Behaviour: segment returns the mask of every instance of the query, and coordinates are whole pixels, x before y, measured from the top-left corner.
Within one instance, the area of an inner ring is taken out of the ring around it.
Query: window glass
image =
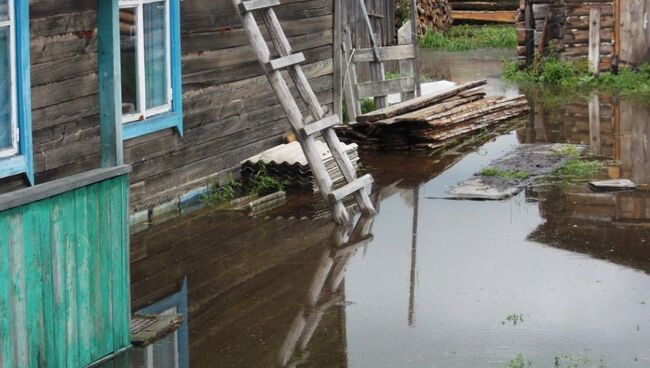
[[[0,25],[0,151],[13,147],[12,110],[12,79],[10,43],[10,26],[1,27]]]
[[[138,89],[137,82],[138,78],[137,67],[137,8],[125,8],[120,10],[120,44],[121,70],[122,113],[125,115],[134,114],[139,112],[138,99]]]
[[[168,93],[167,80],[168,73],[167,68],[168,55],[167,54],[167,41],[166,8],[165,1],[143,4],[144,37],[145,63],[146,101],[146,108],[149,109],[162,106],[168,104],[167,97]]]
[[[9,0],[0,0],[0,22],[9,20]]]

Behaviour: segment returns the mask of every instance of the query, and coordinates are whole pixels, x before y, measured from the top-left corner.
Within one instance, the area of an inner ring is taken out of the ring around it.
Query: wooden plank
[[[417,28],[418,15],[416,10],[417,6],[418,0],[411,0],[410,6],[411,12],[411,31],[412,43],[415,48],[415,55],[416,55],[414,63],[414,77],[416,86],[415,97],[418,97],[422,95],[421,90],[421,81],[420,58],[420,49],[419,38]]]
[[[78,341],[77,345],[79,362],[90,362],[92,353],[91,351],[93,343],[92,335],[93,331],[92,311],[90,303],[91,287],[91,258],[96,246],[96,231],[91,225],[90,219],[96,219],[96,212],[88,212],[93,208],[90,201],[94,201],[93,195],[97,191],[92,187],[83,187],[75,190],[75,222],[76,244],[77,245],[75,257],[76,271],[76,281],[77,295],[76,302],[78,313],[75,322],[78,327]]]
[[[452,11],[452,18],[455,20],[468,20],[488,22],[506,23],[510,23],[512,24],[516,23],[517,11]]]
[[[28,235],[26,232],[25,212],[9,211],[8,215],[9,217],[8,222],[11,228],[16,230],[9,232],[10,236],[9,246],[10,256],[11,289],[10,294],[13,298],[11,308],[12,313],[14,317],[12,321],[13,329],[11,338],[14,346],[14,361],[16,367],[30,367],[30,359],[29,355],[31,351],[28,339],[28,325],[26,279],[25,272],[27,264],[24,251],[23,244]]]
[[[413,59],[416,57],[415,53],[415,49],[409,41],[409,44],[393,46],[380,47],[376,50],[381,61],[403,60],[408,59]],[[356,49],[354,56],[354,63],[371,62],[375,61],[375,49]],[[410,31],[409,33],[409,39],[410,37]]]
[[[334,19],[333,42],[333,53],[334,75],[334,83],[333,87],[334,93],[334,104],[333,113],[343,118],[344,80],[345,76],[343,72],[346,64],[343,51],[343,9],[342,0],[334,0]]]
[[[411,25],[411,21],[409,20],[399,29],[398,34],[398,43],[403,45],[406,44],[410,45],[415,52],[414,47],[411,43],[413,39],[412,40],[411,33],[412,29]],[[420,62],[416,59],[410,60],[399,60],[399,71],[401,76],[406,76],[415,78],[415,64]],[[401,93],[401,101],[404,101],[412,99],[416,97],[417,87],[413,90],[415,91],[410,91]]]
[[[598,7],[594,7],[590,9],[590,13],[589,20],[590,18],[589,37],[589,44],[588,59],[590,68],[590,72],[595,75],[599,74],[600,52],[600,41],[601,43],[600,35],[601,29],[600,25],[601,19],[601,9]]]
[[[123,175],[131,171],[131,165],[123,165],[121,166],[93,170],[76,175],[49,182],[33,187],[23,189],[0,195],[0,212],[9,209],[17,207],[47,198],[78,188],[96,183],[117,176]]]
[[[24,214],[23,247],[17,251],[22,251],[24,259],[25,312],[27,343],[27,367],[41,367],[47,365],[46,356],[46,343],[44,331],[44,314],[42,268],[41,239],[49,241],[49,229],[44,228],[44,221],[49,221],[49,216],[44,207],[33,205],[28,207]]]
[[[0,309],[2,312],[0,319],[0,359],[3,366],[10,367],[16,366],[14,354],[14,341],[18,342],[14,333],[14,325],[16,321],[14,303],[14,283],[16,282],[11,271],[13,267],[11,261],[13,252],[17,245],[17,241],[13,238],[22,233],[21,228],[12,221],[16,216],[8,212],[0,213]]]
[[[336,115],[331,115],[327,117],[312,123],[306,124],[302,130],[303,136],[309,136],[320,132],[325,129],[329,129],[336,125],[340,124],[340,118]]]
[[[373,184],[373,179],[371,175],[367,174],[362,177],[358,178],[342,187],[332,192],[328,197],[331,202],[340,201],[346,197],[358,191],[365,190],[364,188],[368,187]]]
[[[305,57],[303,53],[296,53],[287,56],[281,57],[277,59],[270,60],[268,64],[269,69],[272,71],[283,69],[292,66],[300,64],[306,61]]]
[[[403,93],[415,90],[414,78],[410,77],[403,77],[400,78],[389,80],[360,83],[357,86],[357,94],[361,99],[370,97],[381,96],[385,96],[394,93]]]
[[[241,12],[247,12],[252,11],[261,10],[280,5],[280,0],[246,0],[241,2],[240,7]]]
[[[358,117],[356,121],[363,122],[372,122],[393,117],[399,115],[425,107],[455,95],[460,92],[472,89],[486,84],[487,80],[483,80],[479,81],[469,82],[458,86],[449,88],[439,93],[420,97],[412,100],[399,103]]]
[[[344,69],[345,67],[343,86],[345,100],[347,109],[348,121],[354,122],[361,113],[362,115],[360,102],[356,93],[357,77],[357,73],[355,65],[352,61],[352,54],[353,50],[350,30],[347,26],[344,30],[343,53],[345,57],[344,60]]]
[[[96,349],[93,359],[99,359],[109,354],[114,351],[112,311],[111,298],[113,286],[112,273],[111,269],[112,265],[111,260],[114,237],[112,223],[114,222],[113,217],[121,215],[113,212],[110,182],[104,181],[95,185],[98,189],[97,214],[97,218],[101,226],[98,227],[98,232],[97,247],[95,257],[95,268],[91,270],[95,277],[95,283],[93,303],[91,304],[96,313],[93,319],[94,334],[97,339]]]

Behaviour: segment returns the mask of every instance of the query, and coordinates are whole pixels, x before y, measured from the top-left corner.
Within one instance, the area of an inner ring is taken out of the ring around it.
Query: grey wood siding
[[[289,130],[289,125],[254,56],[230,0],[183,0],[181,4],[184,128],[184,138],[169,129],[124,142],[125,162],[133,165],[130,200],[132,211],[152,207],[204,183],[209,175],[227,171],[249,156],[280,143],[282,134]],[[31,0],[30,4],[31,20],[32,98],[35,170],[38,183],[96,168],[99,164],[99,136],[96,19],[96,1],[46,0]],[[305,71],[322,103],[329,105],[333,102],[333,16],[334,0],[283,0],[277,13],[295,50],[301,51],[306,55]],[[0,179],[0,192],[8,191],[25,185],[18,178]]]

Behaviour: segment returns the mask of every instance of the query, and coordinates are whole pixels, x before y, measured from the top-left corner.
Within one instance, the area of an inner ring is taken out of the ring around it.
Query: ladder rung
[[[305,62],[305,57],[303,53],[298,53],[290,55],[271,60],[268,62],[268,66],[271,71],[273,71],[285,68]]]
[[[341,123],[338,115],[331,115],[312,123],[306,124],[301,130],[302,135],[306,137],[312,135],[321,131],[332,127]]]
[[[280,0],[245,0],[240,3],[240,10],[243,12],[247,12],[264,9],[280,5]]]
[[[371,175],[367,174],[360,178],[358,178],[342,187],[336,190],[329,194],[329,200],[331,203],[340,201],[344,198],[360,190],[362,190],[373,183],[373,179]]]

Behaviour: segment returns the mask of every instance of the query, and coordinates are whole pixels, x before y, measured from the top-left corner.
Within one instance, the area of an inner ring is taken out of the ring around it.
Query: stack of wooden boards
[[[484,0],[480,1],[470,0],[449,0],[452,10],[453,20],[458,21],[493,22],[512,23],[516,22],[519,6],[519,2],[515,1],[493,0]]]
[[[288,188],[293,189],[311,191],[315,193],[319,191],[306,158],[299,142],[292,142],[274,147],[246,160],[241,163],[241,172],[243,181],[248,181],[262,169],[265,174],[285,183]],[[343,182],[343,177],[334,159],[330,150],[324,142],[315,140],[315,145],[335,186]],[[353,166],[357,170],[359,158],[356,144],[345,145],[341,143]]]
[[[357,123],[337,128],[337,133],[343,141],[357,144],[363,149],[395,151],[407,151],[412,150],[433,151],[456,144],[462,139],[472,134],[479,133],[514,118],[528,114],[530,110],[527,99],[522,95],[510,98],[500,97],[487,97],[481,87],[487,83],[483,80],[468,83],[446,89],[440,92],[399,103],[358,117]]]

